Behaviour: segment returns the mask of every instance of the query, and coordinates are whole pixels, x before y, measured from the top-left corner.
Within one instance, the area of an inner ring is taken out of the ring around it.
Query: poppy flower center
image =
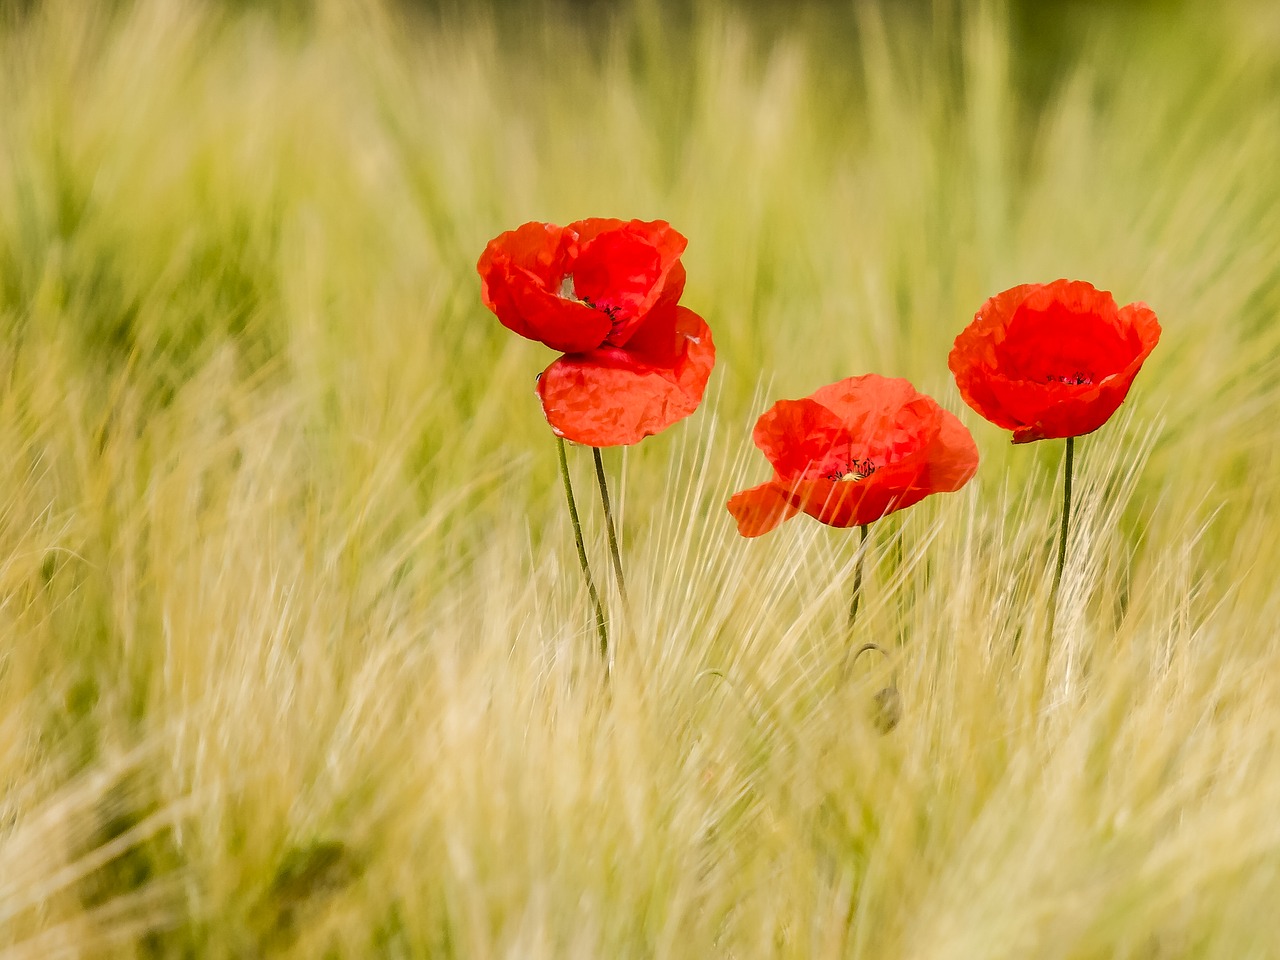
[[[1050,383],[1060,383],[1070,385],[1092,385],[1094,381],[1092,376],[1086,373],[1078,371],[1070,375],[1055,375],[1051,374],[1046,376],[1046,381]]]
[[[838,482],[856,482],[867,478],[875,472],[877,466],[869,459],[846,461],[842,466],[823,474],[825,479]]]
[[[573,277],[570,273],[563,278],[558,294],[561,298],[575,301],[606,314],[616,326],[617,316],[622,307],[615,305],[599,305],[589,297],[577,295]]]
[[[1094,385],[1106,376],[1123,370],[1137,353],[1138,345],[1125,335],[1105,313],[1073,308],[1054,303],[1042,308],[1024,305],[1018,309],[1008,324],[1006,336],[995,347],[996,368],[1007,378],[1044,384],[1073,386]]]

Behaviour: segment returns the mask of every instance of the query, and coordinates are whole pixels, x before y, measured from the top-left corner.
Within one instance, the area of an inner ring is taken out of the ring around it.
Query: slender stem
[[[1050,595],[1046,638],[1039,659],[1038,682],[1033,695],[1033,709],[1038,713],[1048,681],[1048,670],[1052,654],[1058,602],[1065,562],[1067,537],[1069,528],[1074,450],[1074,437],[1067,437],[1066,442],[1064,469],[1063,505],[1056,567]]]
[[[909,584],[905,571],[904,540],[904,526],[900,520],[894,538],[894,576],[899,589],[899,627],[898,632],[900,645],[906,646],[907,638],[907,616],[915,602],[914,580]]]
[[[606,522],[607,532],[615,578],[624,607],[629,605],[620,556],[618,541],[600,449],[592,447],[597,481]]]
[[[860,541],[855,566],[853,588],[847,627],[850,641],[852,641],[853,630],[860,602],[863,574],[863,564],[866,552],[869,525],[863,523],[860,527]],[[841,670],[841,676],[847,678],[854,662],[863,653],[870,649],[884,654],[884,650],[874,643],[865,643],[854,653],[851,642],[847,647]]]
[[[595,611],[597,628],[600,640],[600,653],[607,666],[609,660],[609,647],[604,610],[590,569],[583,539],[580,521],[573,492],[566,454],[566,446],[563,438],[557,437],[560,468],[570,517],[574,532],[578,555],[581,567]]]
[[[862,588],[863,570],[869,528],[869,524],[861,524],[860,529],[860,543],[855,566],[853,587],[848,622],[848,628],[851,633],[855,624],[860,602]]]
[[[1059,595],[1065,563],[1067,541],[1071,507],[1072,480],[1074,452],[1074,437],[1067,437],[1066,442],[1064,468],[1063,502],[1057,560],[1050,598],[1048,640],[1052,643]]]

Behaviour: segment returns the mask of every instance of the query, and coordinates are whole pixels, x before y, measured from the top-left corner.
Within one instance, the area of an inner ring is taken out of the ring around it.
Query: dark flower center
[[[616,325],[621,307],[615,305],[601,306],[587,296],[577,296],[572,275],[567,275],[563,278],[558,294],[561,298],[575,300],[593,309],[604,313]]]
[[[589,307],[604,313],[616,324],[617,316],[621,308],[618,306],[600,306],[588,298],[584,297],[579,301]]]
[[[1078,371],[1070,375],[1065,376],[1061,375],[1048,375],[1045,380],[1050,383],[1060,383],[1070,385],[1092,385],[1094,381],[1089,374]]]
[[[839,467],[823,475],[825,479],[841,482],[856,482],[867,478],[875,472],[877,466],[869,459],[847,461],[843,464],[843,468]]]

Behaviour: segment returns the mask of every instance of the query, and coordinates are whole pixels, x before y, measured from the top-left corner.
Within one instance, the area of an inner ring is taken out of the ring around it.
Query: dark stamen
[[[833,481],[851,480],[856,482],[867,478],[875,472],[877,466],[869,459],[846,461],[843,470],[839,469],[830,472],[823,475],[824,478]]]
[[[618,313],[620,312],[620,307],[615,305],[613,306],[600,306],[590,299],[583,296],[579,301],[589,307],[604,313],[612,321],[616,322]]]
[[[1055,375],[1048,375],[1045,380],[1050,383],[1061,383],[1069,385],[1092,385],[1093,379],[1089,374],[1078,371],[1069,376]]]

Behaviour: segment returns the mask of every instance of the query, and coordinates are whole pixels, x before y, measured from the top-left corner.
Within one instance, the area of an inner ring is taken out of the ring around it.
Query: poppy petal
[[[1120,322],[1118,306],[1110,293],[1097,289],[1087,282],[1060,280],[1031,290],[1004,324],[1001,341],[995,347],[996,367],[1017,372],[1018,378],[1041,383],[1063,383],[1064,379],[1078,374],[1094,383],[1124,368],[1134,354],[1135,342]]]
[[[664,220],[646,221],[637,220],[625,221],[609,218],[589,218],[569,224],[565,229],[576,237],[578,243],[583,246],[605,233],[622,230],[637,236],[657,250],[664,264],[674,263],[683,253],[687,245],[687,239]]]
[[[682,264],[676,262],[668,275],[659,297],[652,307],[631,330],[625,345],[627,350],[658,366],[675,367],[683,353],[687,333],[696,331],[682,328],[679,321],[678,302],[685,286],[686,272]],[[623,346],[611,335],[608,342],[614,346]]]
[[[482,300],[509,330],[563,352],[582,352],[599,346],[611,332],[613,322],[607,314],[578,301],[560,295],[561,282],[572,261],[575,238],[561,227],[532,221],[491,240],[476,265],[482,280]]]
[[[562,228],[553,224],[533,221],[526,223],[513,230],[504,232],[489,242],[479,258],[476,268],[484,280],[497,265],[511,266],[526,272],[539,282],[548,287],[563,274],[569,258],[573,237]],[[493,307],[487,281],[482,296],[486,305]]]
[[[651,313],[644,326],[644,338],[637,336],[627,348],[608,346],[584,353],[565,355],[550,365],[540,377],[537,388],[547,420],[558,435],[575,442],[600,447],[633,444],[668,427],[692,413],[700,403],[714,363],[715,351],[710,329],[701,317],[684,307],[672,305],[667,309]]]
[[[754,538],[769,532],[799,511],[787,498],[785,488],[771,481],[734,494],[727,503],[727,508],[736,521],[739,534],[748,538]]]
[[[1154,313],[1146,304],[1135,303],[1118,310],[1118,319],[1132,334],[1137,343],[1136,353],[1124,368],[1094,384],[1044,383],[1009,379],[998,374],[988,375],[988,388],[999,404],[1013,419],[1013,443],[1086,435],[1104,425],[1124,401],[1139,370],[1158,342],[1161,329]]]
[[[946,409],[939,408],[939,429],[924,458],[925,467],[919,482],[933,491],[944,492],[958,491],[975,475],[979,464],[979,455],[977,445],[971,433],[955,415]]]
[[[921,396],[907,379],[891,378],[873,374],[867,374],[862,376],[846,378],[818,389],[811,395],[812,399],[826,407],[834,413],[847,425],[859,424],[868,419],[874,423],[894,414],[906,404]]]
[[[765,455],[780,476],[797,479],[808,474],[819,475],[832,460],[848,457],[849,436],[838,416],[825,406],[809,397],[796,400],[779,400],[759,418],[753,432],[753,441]]]
[[[667,295],[668,280],[687,244],[687,240],[664,221],[647,222],[635,220],[625,223],[619,221],[591,220],[572,224],[566,229],[578,235],[578,249],[573,268],[575,295],[611,317],[612,327],[608,342],[616,346],[624,346],[660,298]],[[677,301],[684,282],[682,273],[679,282],[673,289]]]
[[[879,482],[873,484],[866,481],[844,482],[825,479],[799,480],[787,489],[787,499],[793,506],[826,525],[843,528],[874,522],[896,509],[902,492],[893,485]],[[900,505],[907,506],[924,496],[923,491],[915,500]]]
[[[964,401],[992,423],[1012,431],[1014,443],[1087,434],[1104,424],[1123,402],[1139,369],[1158,341],[1161,327],[1149,307],[1138,302],[1119,309],[1111,294],[1082,281],[1059,280],[1049,284],[1027,284],[1007,290],[985,302],[970,325],[957,337],[948,361]]]
[[[1021,423],[1006,412],[994,394],[989,377],[997,367],[996,347],[1004,338],[1006,326],[1029,293],[1040,285],[1024,284],[1009,289],[988,299],[980,308],[972,321],[957,337],[948,358],[948,365],[956,381],[958,389],[966,403],[986,419],[1005,429],[1015,429]]]
[[[789,502],[824,524],[843,528],[872,523],[891,513],[912,506],[933,493],[954,492],[964,486],[976,472],[978,461],[977,446],[969,432],[953,414],[936,407],[936,415],[917,440],[917,447],[899,460],[876,469],[872,474],[858,481],[834,481],[826,479],[805,479],[785,488]]]
[[[846,527],[871,523],[892,512],[913,505],[932,493],[959,490],[976,472],[978,457],[974,439],[954,415],[901,379],[868,375],[846,379],[817,390],[808,398],[776,402],[757,422],[753,440],[776,467],[770,496],[779,496],[793,509],[800,510],[829,526]]]
[[[564,229],[580,244],[585,244],[603,233],[618,230],[624,228],[628,222],[617,218],[585,218],[568,224]]]

